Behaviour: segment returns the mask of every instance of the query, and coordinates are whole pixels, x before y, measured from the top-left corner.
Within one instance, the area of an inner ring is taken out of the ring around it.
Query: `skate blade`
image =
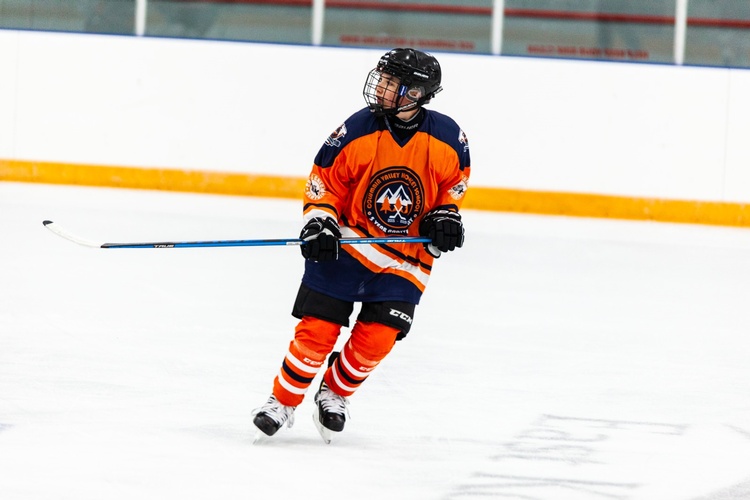
[[[313,420],[316,428],[321,437],[326,444],[330,444],[335,433],[321,424],[318,418],[317,411],[317,407],[313,415]]]
[[[268,436],[263,432],[259,429],[256,428],[256,431],[253,438],[252,444],[255,445],[261,443],[262,443],[267,440]]]

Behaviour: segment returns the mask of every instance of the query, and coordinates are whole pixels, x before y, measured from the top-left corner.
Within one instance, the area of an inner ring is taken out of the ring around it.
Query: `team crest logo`
[[[310,199],[314,200],[318,200],[324,196],[326,192],[325,186],[322,180],[318,175],[312,174],[309,178],[306,184],[305,195]]]
[[[406,234],[410,225],[422,212],[424,200],[424,189],[420,178],[411,170],[403,166],[396,166],[378,172],[371,178],[364,197],[363,206],[363,211],[368,219],[386,234]]]
[[[343,124],[332,132],[330,136],[326,139],[325,144],[329,146],[336,147],[340,147],[341,143],[340,139],[341,139],[346,135],[347,131],[345,124]]]

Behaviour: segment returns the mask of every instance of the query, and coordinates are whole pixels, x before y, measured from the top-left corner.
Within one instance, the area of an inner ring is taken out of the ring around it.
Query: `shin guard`
[[[325,373],[324,379],[327,386],[338,395],[346,397],[351,396],[392,349],[399,330],[389,326],[378,323],[369,323],[358,321],[353,328],[351,337],[342,350],[338,357]]]
[[[316,375],[324,364],[327,355],[333,348],[338,337],[341,326],[327,321],[309,317],[304,317],[296,327],[294,340],[290,344],[279,373],[274,380],[273,393],[277,400],[286,406],[297,406],[302,402],[309,387]]]

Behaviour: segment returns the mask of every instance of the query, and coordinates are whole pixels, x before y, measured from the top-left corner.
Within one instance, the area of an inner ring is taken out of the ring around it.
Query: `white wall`
[[[0,31],[0,158],[305,176],[323,139],[350,114],[365,105],[360,93],[366,76],[384,50],[349,49],[87,35]],[[464,128],[472,145],[473,185],[697,200],[750,201],[750,95],[750,73],[741,70],[449,54],[436,53],[444,70],[444,90],[429,107],[452,115]]]

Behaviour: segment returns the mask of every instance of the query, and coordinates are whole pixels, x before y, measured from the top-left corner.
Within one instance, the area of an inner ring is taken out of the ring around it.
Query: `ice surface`
[[[250,412],[266,400],[297,321],[289,315],[304,264],[296,247],[177,249],[89,249],[59,238],[41,225],[48,218],[85,237],[109,242],[296,237],[302,212],[296,201],[0,182],[0,497],[4,500],[58,499],[93,500],[306,498],[311,499],[460,499],[464,498],[690,500],[747,499],[750,492],[750,231],[743,229],[465,211],[466,247],[439,259],[411,331],[350,401],[351,421],[331,445],[324,445],[312,424],[312,393],[297,410],[296,425],[255,446]]]

